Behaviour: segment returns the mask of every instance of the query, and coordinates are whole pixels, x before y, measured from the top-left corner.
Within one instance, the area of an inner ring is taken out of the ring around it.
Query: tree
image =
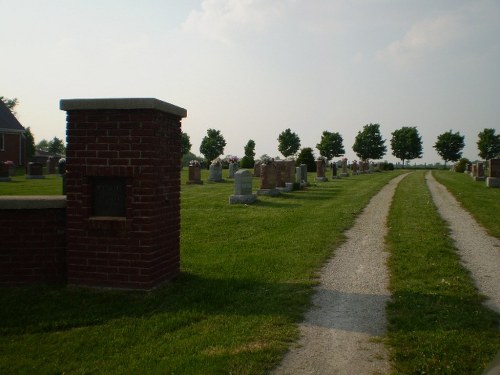
[[[353,150],[360,159],[364,161],[371,159],[377,160],[382,158],[385,154],[387,150],[386,146],[384,145],[385,141],[382,138],[380,131],[380,124],[371,124],[371,123],[364,126],[362,131],[359,131],[355,139],[355,142],[353,146]]]
[[[37,143],[35,147],[37,150],[44,151],[48,151],[49,142],[45,139],[43,139],[38,143]]]
[[[342,136],[337,132],[333,132],[324,131],[322,135],[320,143],[315,146],[319,151],[321,156],[325,157],[328,161],[336,157],[343,156],[345,153]]]
[[[191,149],[192,145],[190,142],[190,138],[188,134],[183,132],[181,132],[181,157],[189,153]]]
[[[279,134],[278,140],[279,144],[278,149],[284,157],[292,156],[296,154],[300,147],[300,139],[296,133],[292,133],[289,128]]]
[[[35,151],[35,148],[34,137],[31,131],[30,127],[27,127],[25,131],[26,147],[26,157],[28,161],[31,160],[34,155]]]
[[[14,109],[18,104],[18,100],[17,98],[11,99],[5,98],[4,96],[0,96],[0,100],[4,103],[14,116],[18,115],[17,114]]]
[[[250,139],[247,143],[244,149],[245,156],[240,160],[240,166],[243,168],[251,168],[254,166],[255,162],[255,141],[254,141]]]
[[[446,167],[447,161],[455,161],[459,160],[462,154],[462,151],[465,145],[464,142],[464,136],[461,136],[459,132],[453,133],[451,130],[438,136],[437,140],[433,147],[435,148],[437,153],[441,156],[445,163],[445,169]]]
[[[480,158],[487,160],[494,159],[500,157],[500,134],[498,135],[495,134],[495,129],[491,128],[486,128],[478,134],[478,140],[477,144]]]
[[[314,154],[312,148],[308,147],[304,147],[300,152],[297,158],[296,165],[305,164],[307,165],[307,171],[312,172],[316,171],[316,164]]]
[[[420,136],[416,127],[403,127],[400,129],[396,130],[390,134],[392,134],[391,142],[392,154],[397,158],[401,159],[403,168],[405,164],[405,160],[409,161],[413,159],[422,157],[422,140]]]
[[[226,146],[226,142],[219,130],[211,129],[207,129],[207,135],[202,140],[200,147],[200,152],[204,155],[207,160],[209,165],[211,161],[215,159],[219,156],[224,153],[224,147]]]
[[[64,155],[66,150],[66,149],[62,140],[56,137],[55,137],[50,141],[48,143],[48,147],[47,151],[52,154],[55,155]]]

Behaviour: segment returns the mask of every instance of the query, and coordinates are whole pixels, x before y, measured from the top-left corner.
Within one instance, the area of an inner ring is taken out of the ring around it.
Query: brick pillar
[[[186,110],[156,99],[143,98],[139,99],[81,99],[61,100],[60,109],[67,111],[67,159],[66,163],[67,227],[68,250],[67,254],[68,284],[139,289],[151,289],[162,282],[173,278],[179,273],[180,227],[180,173],[179,162],[181,158],[181,119],[187,115]]]

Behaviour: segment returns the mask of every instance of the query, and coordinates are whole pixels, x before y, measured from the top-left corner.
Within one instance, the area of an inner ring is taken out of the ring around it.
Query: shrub
[[[471,163],[470,162],[467,158],[462,158],[455,164],[454,171],[460,173],[464,173],[466,169],[467,164]]]

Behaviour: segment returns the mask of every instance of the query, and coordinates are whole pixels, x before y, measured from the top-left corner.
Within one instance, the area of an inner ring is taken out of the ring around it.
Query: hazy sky
[[[423,140],[424,157],[413,162],[442,162],[432,147],[438,135],[451,129],[465,135],[464,157],[477,159],[477,135],[483,128],[494,128],[500,133],[500,0],[416,0],[98,0],[0,0],[0,95],[19,98],[18,118],[25,127],[30,126],[36,142],[56,136],[65,140],[65,112],[59,110],[59,99],[115,97],[155,97],[187,109],[188,117],[183,120],[183,130],[191,137],[192,152],[199,154],[200,143],[208,128],[220,129],[227,142],[225,154],[243,156],[243,148],[249,139],[256,141],[256,155],[279,156],[277,137],[287,127],[299,135],[302,147],[316,147],[324,130],[339,132],[343,137],[348,159],[355,158],[352,148],[356,134],[367,123],[379,123],[388,151],[384,159],[395,162],[390,146],[391,132],[404,126],[416,126]]]

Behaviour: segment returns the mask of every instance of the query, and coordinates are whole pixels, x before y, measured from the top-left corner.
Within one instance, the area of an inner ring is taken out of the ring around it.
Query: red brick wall
[[[145,289],[149,289],[176,276],[179,271],[180,227],[180,188],[181,130],[179,117],[154,109],[132,109],[126,110],[105,109],[101,110],[67,110],[67,183],[68,282],[72,284]],[[92,178],[105,176],[121,177],[125,179],[126,201],[126,216],[121,218],[92,217]]]
[[[5,161],[9,160],[14,162],[17,165],[23,165],[22,155],[21,142],[20,138],[21,138],[20,134],[4,133],[4,150],[0,150],[0,161]]]
[[[66,234],[65,227],[66,213],[64,208],[28,209],[2,209],[0,211],[0,237],[1,241],[0,252],[0,285],[8,286],[39,283],[66,282],[66,258],[65,254],[66,248]]]

